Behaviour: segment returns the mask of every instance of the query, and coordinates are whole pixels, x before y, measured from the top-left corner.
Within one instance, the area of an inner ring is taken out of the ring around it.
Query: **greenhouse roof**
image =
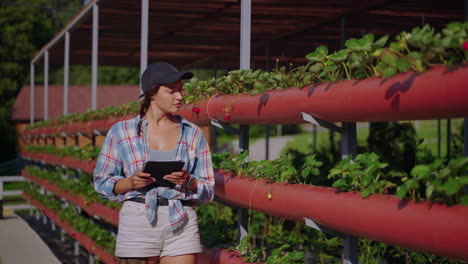
[[[251,14],[251,68],[265,68],[267,57],[270,66],[274,68],[276,59],[283,63],[305,64],[305,55],[321,45],[325,45],[332,49],[339,49],[342,44],[342,33],[345,38],[359,37],[372,32],[378,36],[386,34],[393,35],[403,30],[408,30],[426,23],[439,29],[452,21],[464,21],[466,7],[463,0],[418,0],[410,1],[388,0],[370,0],[366,1],[346,0],[311,1],[253,0]],[[168,61],[180,67],[198,67],[239,68],[241,0],[202,0],[196,1],[164,0],[149,2],[148,63],[159,60]],[[43,52],[48,48],[50,63],[63,64],[64,58],[64,31],[70,31],[70,64],[91,64],[93,11],[92,4],[99,3],[99,36],[98,61],[99,65],[140,65],[141,19],[141,1],[129,0],[95,0],[89,2],[63,30],[54,37],[34,58],[33,63],[41,59]]]

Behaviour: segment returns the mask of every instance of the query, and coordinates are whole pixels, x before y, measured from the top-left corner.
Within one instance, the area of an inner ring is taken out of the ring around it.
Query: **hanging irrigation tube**
[[[449,206],[424,202],[419,203],[400,201],[394,196],[389,195],[375,194],[365,199],[357,192],[339,192],[334,188],[296,184],[270,183],[264,180],[257,181],[221,171],[216,171],[215,193],[218,198],[233,205],[296,221],[303,221],[306,217],[319,224],[336,231],[356,236],[446,257],[468,261],[468,207],[459,205]]]

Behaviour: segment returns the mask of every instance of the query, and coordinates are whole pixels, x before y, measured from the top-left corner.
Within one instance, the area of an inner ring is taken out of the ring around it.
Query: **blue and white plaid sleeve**
[[[196,166],[194,175],[197,180],[198,185],[197,188],[197,192],[190,195],[186,198],[197,199],[201,203],[207,203],[213,200],[215,191],[214,190],[214,175],[210,150],[206,140],[199,129],[196,151],[197,166]]]
[[[102,146],[93,175],[94,183],[94,187],[97,192],[104,198],[112,201],[119,202],[124,201],[124,194],[116,195],[114,192],[114,187],[117,181],[126,177],[121,176],[122,164],[119,160],[116,138],[115,137],[113,126],[109,131]]]

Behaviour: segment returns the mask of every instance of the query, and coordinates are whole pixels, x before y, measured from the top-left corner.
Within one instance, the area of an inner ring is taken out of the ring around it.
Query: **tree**
[[[0,145],[3,149],[0,153],[0,162],[16,158],[16,130],[10,118],[11,110],[15,99],[20,89],[29,79],[30,62],[35,53],[61,28],[80,7],[81,1],[77,0],[70,1],[48,0],[20,0],[12,1],[0,0],[0,130],[3,134],[0,138]]]

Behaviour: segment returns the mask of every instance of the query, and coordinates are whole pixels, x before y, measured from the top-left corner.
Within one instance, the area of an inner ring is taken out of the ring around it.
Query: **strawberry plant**
[[[468,176],[463,176],[468,169],[468,157],[462,157],[450,161],[446,167],[441,160],[437,160],[431,164],[427,165],[417,165],[412,169],[410,177],[403,178],[403,184],[397,188],[396,195],[399,199],[404,199],[409,198],[414,201],[430,201],[450,205],[459,204],[468,205],[468,195],[464,191],[465,186],[468,186]]]
[[[349,158],[343,160],[334,168],[330,170],[328,178],[335,178],[336,180],[332,186],[341,190],[348,191],[357,191],[361,192],[362,197],[365,198],[374,193],[383,193],[388,192],[388,189],[393,187],[396,185],[388,180],[389,175],[382,170],[388,166],[388,164],[379,162],[379,157],[374,153],[366,153],[357,155],[353,161],[350,156]]]
[[[89,160],[89,161],[97,159],[100,151],[100,148],[89,145],[84,147],[79,148],[74,146],[67,146],[59,148],[52,146],[45,146],[27,145],[23,148],[28,151],[39,153],[45,153],[52,154],[56,155],[60,157],[74,157],[81,160]]]
[[[185,93],[184,103],[198,102],[212,96],[217,93],[230,94],[249,93],[253,95],[264,93],[271,90],[292,87],[300,87],[317,83],[333,82],[345,79],[362,79],[374,76],[387,78],[396,74],[413,70],[420,73],[435,63],[450,65],[466,63],[468,58],[468,51],[464,50],[463,45],[468,41],[468,22],[462,23],[454,22],[448,24],[441,32],[437,32],[428,25],[414,28],[410,33],[403,31],[396,36],[394,41],[387,44],[389,37],[383,36],[376,40],[374,34],[368,34],[359,39],[349,39],[344,43],[347,48],[329,53],[327,46],[320,46],[313,52],[304,56],[310,61],[305,65],[293,67],[291,63],[288,70],[285,66],[278,67],[278,60],[274,70],[268,72],[261,70],[238,70],[230,71],[227,75],[203,81],[193,78],[184,84]],[[24,127],[25,130],[41,127],[98,119],[117,117],[137,113],[140,104],[139,100],[125,104],[119,107],[112,107],[70,115],[38,122]],[[230,114],[226,113],[226,120],[230,120]]]

